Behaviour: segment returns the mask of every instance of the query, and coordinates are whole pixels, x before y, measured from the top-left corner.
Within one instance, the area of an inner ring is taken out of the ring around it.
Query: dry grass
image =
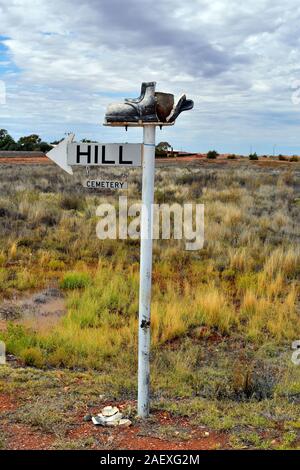
[[[174,340],[185,338],[196,327],[206,327],[223,335],[241,335],[258,345],[267,339],[278,343],[300,338],[300,324],[298,299],[300,254],[297,246],[299,239],[297,192],[300,171],[295,163],[294,172],[278,169],[276,173],[269,170],[246,166],[241,169],[182,167],[158,168],[156,180],[156,201],[169,203],[188,201],[205,202],[205,247],[199,252],[183,252],[181,243],[173,240],[154,242],[153,296],[152,313],[152,345],[159,350]],[[61,173],[53,167],[30,169],[22,167],[16,179],[15,169],[2,168],[0,207],[3,223],[0,235],[0,296],[8,297],[19,291],[35,289],[51,282],[60,282],[68,291],[68,314],[56,325],[42,331],[9,329],[5,336],[10,351],[44,364],[104,368],[121,365],[125,363],[134,369],[137,344],[138,277],[139,245],[137,241],[101,241],[96,238],[96,206],[103,201],[117,203],[116,193],[90,193],[79,185],[83,176],[77,171],[73,179]],[[135,202],[140,198],[140,170],[134,170],[129,177],[130,201]],[[118,170],[108,170],[108,176]]]
[[[173,240],[154,241],[151,367],[152,407],[170,411],[173,417],[188,417],[194,425],[228,433],[232,447],[267,448],[297,448],[300,441],[299,420],[300,369],[291,362],[291,342],[300,338],[299,291],[300,256],[299,251],[299,166],[295,161],[287,172],[284,167],[262,168],[240,161],[232,167],[219,165],[158,167],[156,174],[156,201],[170,203],[188,201],[205,202],[205,246],[198,252],[185,252],[181,243]],[[0,299],[22,296],[50,285],[61,286],[66,296],[67,314],[54,322],[18,319],[6,324],[0,335],[5,340],[7,349],[33,368],[2,366],[0,372],[0,392],[23,396],[19,408],[10,413],[10,420],[59,434],[54,448],[73,448],[82,445],[67,436],[79,408],[84,410],[91,401],[99,406],[99,395],[110,401],[136,398],[139,261],[139,241],[101,241],[96,238],[96,208],[101,201],[117,203],[117,195],[107,192],[91,193],[79,184],[86,176],[77,171],[73,179],[53,167],[0,167]],[[129,198],[133,203],[140,199],[141,181],[139,170],[132,170],[129,177]],[[117,170],[106,170],[106,177],[117,176]]]

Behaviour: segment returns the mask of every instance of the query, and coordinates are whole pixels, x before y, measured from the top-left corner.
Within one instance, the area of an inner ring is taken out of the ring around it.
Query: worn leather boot
[[[125,99],[124,103],[120,103],[112,104],[108,106],[105,118],[107,123],[138,122],[140,121],[148,123],[161,123],[166,122],[173,123],[181,112],[192,109],[194,104],[192,100],[187,100],[185,95],[182,95],[176,105],[174,107],[174,95],[167,93],[155,92],[156,82],[143,82],[141,88],[141,93],[139,97],[135,99]]]
[[[106,114],[106,122],[138,122],[140,119],[144,122],[157,122],[156,107],[157,100],[155,94],[155,90],[156,82],[146,82],[142,84],[140,97],[136,99],[125,99],[125,103],[118,103],[109,105]]]
[[[167,93],[157,92],[155,94],[157,99],[156,112],[158,120],[158,121],[162,122],[166,122],[167,117],[168,117],[172,110],[174,105],[174,96],[175,95]]]
[[[167,122],[174,122],[178,116],[181,112],[189,110],[193,108],[194,104],[195,103],[191,100],[186,99],[186,95],[184,93],[179,99],[177,103],[174,107],[169,115],[166,119]]]
[[[144,98],[148,85],[152,84],[155,86],[156,86],[156,82],[143,82],[141,86],[141,92],[139,97],[134,99],[132,98],[125,98],[125,102],[137,103],[141,101]]]

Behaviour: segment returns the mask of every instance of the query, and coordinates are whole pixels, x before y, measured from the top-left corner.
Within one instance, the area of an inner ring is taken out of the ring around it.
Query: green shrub
[[[63,261],[57,260],[53,259],[55,260],[50,260],[48,264],[48,267],[52,270],[56,271],[57,270],[63,270],[65,266],[65,263]]]
[[[208,150],[207,157],[209,159],[216,159],[219,154],[218,152],[214,150],[210,150],[209,152]]]
[[[21,357],[24,361],[26,365],[40,368],[44,364],[44,360],[42,352],[39,348],[35,347],[30,347],[28,348],[23,350],[21,354]]]
[[[72,195],[64,194],[66,195],[62,195],[60,202],[60,206],[62,209],[69,210],[75,210],[79,211],[83,209],[84,207],[84,200],[83,196]]]
[[[25,268],[17,272],[15,278],[10,281],[9,283],[10,287],[16,288],[17,290],[22,291],[29,289],[32,289],[37,287],[41,281],[36,275]]]
[[[227,269],[222,272],[222,278],[225,280],[232,281],[236,278],[236,274],[235,270],[231,269]]]
[[[47,359],[47,361],[51,366],[56,367],[64,367],[68,366],[68,356],[70,356],[66,350],[62,346],[58,346],[55,350],[50,353]]]
[[[255,153],[251,153],[249,156],[249,160],[258,160],[258,156],[256,152]]]
[[[6,257],[3,251],[1,251],[0,254],[0,266],[4,266],[6,261]]]
[[[292,155],[294,156],[290,157],[289,161],[292,162],[298,162],[299,161],[299,157],[295,155]]]
[[[91,280],[89,275],[86,273],[75,272],[66,273],[60,284],[60,287],[64,289],[74,289],[87,287],[90,283]]]
[[[46,209],[42,212],[36,215],[36,217],[34,221],[34,225],[37,226],[41,225],[41,224],[49,227],[53,227],[56,226],[59,221],[59,215],[57,211],[55,211]]]
[[[284,156],[280,154],[278,157],[279,160],[282,161],[287,161],[287,158]]]

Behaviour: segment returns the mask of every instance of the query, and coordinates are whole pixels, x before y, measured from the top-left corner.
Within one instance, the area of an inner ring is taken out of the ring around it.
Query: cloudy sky
[[[61,138],[65,132],[74,131],[78,139],[86,137],[108,142],[128,141],[137,142],[141,139],[141,129],[130,129],[127,134],[122,130],[102,127],[106,104],[125,97],[138,97],[141,81],[157,81],[157,89],[178,95],[184,92],[195,101],[194,110],[183,114],[179,117],[175,127],[158,131],[158,140],[168,140],[175,148],[204,151],[214,148],[223,152],[249,153],[251,147],[259,153],[273,153],[274,144],[276,153],[300,153],[299,127],[300,123],[300,7],[299,0],[254,0],[250,3],[237,0],[164,0],[157,2],[149,0],[0,0],[0,95],[0,128],[5,128],[16,138],[24,134],[37,133],[47,140]],[[4,85],[6,89],[6,103],[2,102]]]

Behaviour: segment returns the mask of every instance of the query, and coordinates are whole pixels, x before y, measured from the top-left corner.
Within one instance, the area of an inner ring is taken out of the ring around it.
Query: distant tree
[[[50,151],[50,150],[54,147],[46,142],[42,141],[43,142],[40,142],[39,146],[39,150],[44,153],[46,153]]]
[[[8,134],[7,130],[3,129],[0,129],[0,149],[3,150],[15,150],[17,149],[17,145],[13,138]]]
[[[19,149],[22,150],[28,151],[39,150],[40,148],[41,138],[36,134],[30,134],[32,135],[22,137],[18,140],[17,144]]]
[[[214,150],[211,150],[207,152],[207,158],[210,159],[216,159],[219,154],[218,152]]]
[[[172,149],[172,146],[167,142],[161,142],[156,145],[156,149],[160,151],[168,151]]]
[[[6,129],[0,129],[0,143],[8,134],[8,133]]]
[[[249,156],[249,160],[258,160],[258,156],[256,152],[255,153],[251,153]]]
[[[21,137],[17,142],[11,137],[5,129],[0,129],[0,150],[11,150],[15,151],[19,150],[30,151],[41,151],[45,153],[52,149],[53,146],[44,141],[42,141],[40,137],[36,134],[32,134],[28,136]]]
[[[167,142],[161,142],[156,145],[156,149],[155,151],[156,157],[160,158],[161,157],[167,157],[169,152],[173,150],[172,146]]]

